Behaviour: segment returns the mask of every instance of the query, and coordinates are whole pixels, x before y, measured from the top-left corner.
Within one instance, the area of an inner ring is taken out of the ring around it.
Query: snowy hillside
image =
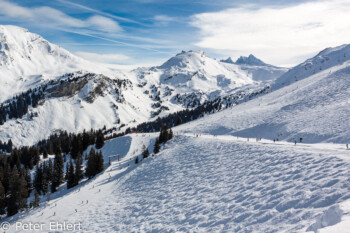
[[[193,132],[188,135],[178,135],[164,147],[162,152],[154,157],[148,158],[137,165],[128,159],[140,156],[140,147],[144,144],[151,148],[155,134],[126,136],[108,141],[102,150],[105,156],[119,154],[122,160],[113,162],[101,175],[68,191],[63,186],[57,193],[53,194],[49,203],[43,198],[41,206],[7,219],[12,224],[9,232],[16,232],[15,221],[19,220],[23,223],[44,223],[42,231],[49,231],[49,221],[72,223],[81,223],[80,231],[87,232],[258,232],[298,232],[313,231],[339,222],[343,214],[338,205],[348,199],[348,171],[350,167],[346,151],[340,145],[323,144],[315,145],[303,144],[296,147],[291,143],[266,141],[256,142],[230,136],[216,136],[210,135],[194,137]],[[327,216],[330,221],[321,221]]]
[[[0,140],[5,141],[10,139],[17,145],[31,145],[40,140],[49,137],[52,133],[61,131],[76,132],[81,132],[85,129],[100,129],[104,127],[110,128],[117,125],[128,124],[132,125],[149,119],[149,115],[150,103],[145,100],[140,104],[140,100],[143,99],[141,90],[137,89],[133,89],[132,83],[127,79],[112,79],[106,76],[82,72],[80,73],[72,73],[62,77],[55,81],[46,82],[43,88],[45,88],[44,97],[38,106],[29,108],[28,113],[19,119],[8,119],[0,128]]]
[[[350,88],[349,84],[350,68],[349,69],[350,62],[347,61],[342,64],[321,71],[304,79],[274,91],[266,95],[262,96],[216,114],[207,116],[181,128],[185,131],[197,131],[198,133],[223,134],[228,134],[254,138],[258,137],[291,141],[293,142],[301,137],[307,142],[327,142],[348,143],[350,136],[350,124],[349,120],[350,108]],[[289,72],[295,72],[296,68]]]
[[[347,45],[342,45],[337,47],[324,49],[324,50],[318,53],[315,57],[308,59],[304,62],[290,70],[275,81],[274,88],[278,88],[308,77],[315,74],[320,73],[325,73],[322,71],[328,70],[329,73],[337,71],[337,67],[347,62],[350,58],[350,44],[345,44]],[[335,67],[334,69],[331,67]]]

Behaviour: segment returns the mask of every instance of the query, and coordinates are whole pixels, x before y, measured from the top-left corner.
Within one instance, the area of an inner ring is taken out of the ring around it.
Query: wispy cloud
[[[108,13],[95,9],[88,7],[84,5],[78,4],[70,1],[64,0],[57,0],[57,1],[76,8],[85,10],[89,12],[96,13],[100,15],[103,15],[107,17],[121,21],[123,21],[138,24],[143,24],[139,22],[131,19],[114,15]]]
[[[0,8],[0,15],[12,20],[25,22],[29,22],[35,24],[44,25],[44,22],[49,27],[53,28],[57,27],[72,28],[78,28],[93,29],[93,30],[106,32],[107,31],[112,33],[121,31],[121,28],[118,23],[111,19],[103,16],[97,15],[92,16],[86,19],[79,19],[68,15],[63,12],[53,8],[45,6],[29,8],[30,7],[23,7],[5,0],[0,0],[1,7]]]
[[[136,44],[129,43],[118,40],[111,38],[104,37],[99,35],[92,34],[87,31],[79,30],[74,30],[62,29],[60,30],[65,31],[71,33],[85,36],[102,40],[114,43],[114,44],[123,46],[132,47],[155,52],[162,54],[169,54],[169,52],[165,52],[154,48],[155,46],[150,45]]]
[[[229,9],[218,12],[197,14],[192,17],[191,25],[200,29],[200,35],[196,45],[202,48],[206,48],[215,50],[227,55],[236,55],[253,53],[274,64],[287,64],[300,62],[301,57],[304,58],[326,47],[335,46],[350,42],[350,2],[347,0],[332,0],[328,1],[317,1],[275,8],[271,7],[267,8],[256,6],[248,6]]]
[[[165,15],[157,15],[155,16],[154,16],[153,20],[155,21],[156,25],[165,26],[166,26],[170,23],[176,20],[176,18]]]
[[[103,16],[96,15],[91,17],[86,21],[91,25],[91,26],[97,30],[101,30],[107,32],[118,32],[122,30],[118,23],[111,19]]]

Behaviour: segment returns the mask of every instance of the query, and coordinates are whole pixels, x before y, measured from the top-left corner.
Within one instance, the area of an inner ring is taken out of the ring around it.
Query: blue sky
[[[350,5],[347,0],[312,1],[264,0],[257,1],[223,0],[119,0],[112,1],[100,0],[54,0],[50,1],[34,0],[0,0],[0,24],[11,24],[25,27],[49,40],[84,58],[98,62],[137,66],[142,65],[157,65],[182,50],[202,50],[212,57],[221,58],[231,56],[236,59],[239,55],[248,55],[252,53],[266,62],[278,65],[290,66],[301,62],[324,48],[349,43],[350,16]]]

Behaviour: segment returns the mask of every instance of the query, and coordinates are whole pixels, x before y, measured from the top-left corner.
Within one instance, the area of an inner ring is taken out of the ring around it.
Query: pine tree
[[[6,197],[5,188],[3,186],[1,180],[0,183],[0,215],[1,215],[5,214],[6,202]]]
[[[91,178],[96,174],[96,154],[94,149],[92,147],[89,153],[87,164],[85,171],[86,176],[90,179]]]
[[[171,140],[173,137],[173,132],[171,128],[168,130],[168,140]]]
[[[10,188],[10,184],[11,170],[10,165],[8,162],[7,165],[4,170],[3,183],[3,185],[5,189],[5,193],[8,193]]]
[[[13,144],[11,139],[9,139],[7,145],[7,151],[11,153],[12,151]]]
[[[65,178],[64,176],[65,181],[67,181],[69,176],[69,165],[68,163],[66,167]]]
[[[103,156],[102,152],[95,152],[95,151],[92,147],[89,154],[89,155],[85,172],[86,175],[89,179],[96,175],[104,170],[104,163]]]
[[[76,158],[78,155],[78,153],[82,153],[83,151],[83,143],[82,138],[80,134],[76,135],[74,135],[72,140],[71,147],[71,155],[73,159],[77,159]]]
[[[49,149],[48,153],[51,155],[54,154],[54,149],[52,140],[50,140],[49,145]]]
[[[12,216],[18,213],[19,207],[18,203],[19,189],[18,191],[19,183],[19,175],[17,171],[17,169],[13,169],[13,171],[10,178],[10,195],[7,202],[7,214],[8,216]]]
[[[19,185],[19,205],[20,209],[27,208],[27,199],[29,196],[28,194],[27,183],[24,176],[20,176]]]
[[[182,122],[182,121],[180,116],[179,115],[176,121],[175,126],[177,126],[183,123]]]
[[[147,158],[149,155],[148,147],[147,149],[144,144],[142,150],[143,159]]]
[[[82,164],[83,162],[82,155],[79,153],[76,160],[75,161],[75,176],[74,174],[75,179],[74,184],[77,185],[78,185],[81,179],[83,179],[83,169]]]
[[[32,146],[31,148],[30,146],[30,152],[31,156],[33,159],[33,165],[36,165],[40,160],[40,156],[38,150],[37,151],[36,147]]]
[[[30,171],[27,167],[27,169],[25,169],[25,174],[24,172],[26,183],[27,181],[27,185],[28,195],[30,195],[30,193],[32,190],[32,185],[33,187],[31,175],[30,172]]]
[[[159,153],[160,149],[160,145],[159,140],[157,137],[156,139],[153,152],[156,154]]]
[[[104,136],[101,130],[99,131],[98,131],[96,140],[96,144],[95,145],[96,149],[99,149],[103,147],[104,143]]]
[[[27,188],[26,189],[27,184],[24,177],[20,175],[16,166],[15,166],[12,171],[10,179],[10,196],[8,200],[7,207],[7,214],[8,216],[12,216],[17,213],[21,209],[27,207],[27,199],[28,195]]]
[[[98,160],[97,167],[97,173],[99,173],[103,171],[104,169],[104,161],[102,152],[100,151],[97,156],[97,162]]]
[[[64,177],[64,171],[63,173],[64,165],[63,159],[60,149],[56,154],[55,156],[53,170],[53,178],[51,187],[51,191],[52,193],[56,191],[57,191],[58,186],[63,183]]]
[[[74,185],[75,181],[74,168],[72,161],[72,159],[70,159],[70,161],[68,165],[67,183],[67,187],[68,189],[74,186],[75,184]]]
[[[88,133],[84,130],[83,132],[82,141],[82,146],[83,150],[86,150],[90,143],[90,138]]]
[[[43,157],[44,159],[48,158],[48,153],[46,149],[44,149],[43,152]]]
[[[164,142],[168,141],[168,136],[169,138],[168,131],[168,127],[167,125],[163,125],[160,132],[159,139],[159,143],[166,143]]]
[[[33,203],[34,207],[38,207],[39,205],[40,200],[39,195],[39,194],[35,189],[34,198],[34,205]]]
[[[38,164],[36,167],[36,169],[34,179],[33,185],[35,189],[38,193],[41,193],[43,189],[42,184],[42,172],[41,165]]]
[[[47,178],[48,183],[51,183],[53,179],[53,164],[51,158],[48,163],[48,167]]]

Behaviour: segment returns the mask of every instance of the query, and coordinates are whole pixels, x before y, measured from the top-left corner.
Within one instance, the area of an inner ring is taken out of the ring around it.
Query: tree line
[[[11,99],[0,105],[0,125],[2,125],[9,119],[16,118],[14,119],[21,118],[26,114],[28,113],[29,106],[32,106],[33,108],[37,107],[40,101],[44,99],[44,91],[45,87],[40,87],[33,89],[29,89],[28,91],[15,96]]]
[[[98,149],[102,148],[104,144],[104,136],[101,130],[89,130],[82,133],[74,134],[69,134],[66,132],[51,135],[48,139],[41,141],[33,146],[25,146],[18,148],[12,148],[12,142],[5,145],[11,144],[11,154],[0,154],[0,215],[6,214],[11,216],[28,207],[35,207],[39,205],[40,195],[56,192],[59,186],[67,181],[67,189],[76,186],[84,177],[91,178],[103,170],[104,162],[102,152],[96,152],[93,148],[85,157],[87,166],[84,172],[83,167],[83,151],[87,149],[89,145],[94,145]],[[27,199],[34,189],[34,200],[28,206]],[[29,171],[35,167],[35,172],[33,181]],[[68,163],[66,163],[68,152],[71,155]],[[50,159],[48,155],[54,155],[54,159]],[[47,160],[40,163],[41,158]],[[65,163],[66,165],[66,170],[64,173]]]

